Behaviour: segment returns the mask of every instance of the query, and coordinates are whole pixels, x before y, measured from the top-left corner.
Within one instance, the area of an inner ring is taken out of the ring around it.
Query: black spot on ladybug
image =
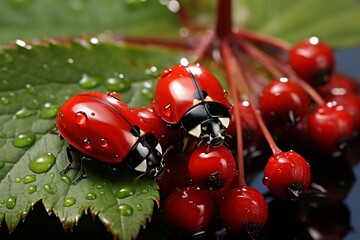
[[[199,90],[201,91],[196,91],[193,95],[194,99],[203,100],[208,96],[208,93],[204,90]]]
[[[131,134],[135,137],[140,137],[140,128],[139,127],[135,125],[136,126],[133,126],[130,130]]]

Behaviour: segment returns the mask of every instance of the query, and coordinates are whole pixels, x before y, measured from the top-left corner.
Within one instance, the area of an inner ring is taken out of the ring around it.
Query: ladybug
[[[204,141],[208,144],[214,146],[218,146],[223,143],[225,136],[225,130],[228,126],[230,122],[230,112],[229,114],[230,104],[226,92],[213,74],[201,66],[197,64],[188,66],[180,65],[174,66],[167,69],[162,72],[159,78],[155,89],[154,98],[152,102],[152,107],[168,125],[171,129],[181,128],[191,135]]]
[[[69,143],[67,150],[67,154],[69,159],[69,164],[61,173],[65,173],[69,170],[73,160],[71,152],[79,152],[83,155],[82,160],[91,159],[95,159],[112,164],[116,164],[124,161],[131,168],[137,171],[148,174],[154,177],[158,176],[163,167],[162,158],[162,148],[157,139],[151,132],[151,130],[144,120],[137,115],[130,107],[120,100],[120,96],[114,92],[103,93],[99,92],[85,92],[74,96],[65,102],[60,109],[56,118],[56,125],[61,137]],[[84,175],[84,170],[82,166],[81,175]],[[81,180],[82,176],[75,180],[75,182]]]

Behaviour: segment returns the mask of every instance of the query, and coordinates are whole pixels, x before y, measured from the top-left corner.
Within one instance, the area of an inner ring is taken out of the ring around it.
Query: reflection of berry
[[[263,90],[259,97],[259,103],[261,112],[264,119],[267,123],[279,125],[293,125],[300,121],[301,118],[308,112],[310,103],[307,93],[303,89],[303,88],[296,83],[285,78],[280,78],[269,83]]]
[[[194,184],[204,190],[207,190],[207,193],[210,194],[216,198],[220,197],[226,191],[230,190],[234,185],[237,171],[236,167],[236,163],[231,151],[224,146],[214,147],[209,146],[205,145],[201,145],[194,151],[190,157],[188,165],[188,170],[192,180]]]
[[[330,153],[336,153],[344,149],[351,138],[352,134],[354,130],[354,122],[350,114],[345,110],[343,106],[338,105],[334,102],[318,106],[310,115],[308,125],[310,139],[319,147],[324,151]]]
[[[261,230],[265,224],[267,219],[267,204],[263,196],[259,191],[254,188],[250,187],[241,187],[239,188],[235,188],[229,192],[225,195],[223,200],[220,205],[220,216],[221,220],[226,227],[228,227],[231,232],[237,235],[248,237],[252,239],[256,238]]]
[[[281,199],[290,200],[297,200],[307,189],[309,185],[310,181],[310,169],[309,165],[303,157],[297,153],[293,151],[286,152],[282,152],[271,156],[264,170],[264,175],[263,182],[269,189],[272,194],[276,197]]]
[[[309,84],[314,85],[323,84],[329,81],[329,75],[333,72],[335,63],[333,53],[331,48],[324,42],[315,37],[311,37],[300,42],[291,49],[289,53],[289,64],[299,77],[308,82]]]
[[[196,233],[202,230],[208,223],[212,217],[214,212],[214,204],[212,200],[205,194],[202,191],[192,187],[183,188],[177,189],[165,200],[163,207],[163,213],[164,223],[171,229],[182,234],[187,235],[191,235]]]

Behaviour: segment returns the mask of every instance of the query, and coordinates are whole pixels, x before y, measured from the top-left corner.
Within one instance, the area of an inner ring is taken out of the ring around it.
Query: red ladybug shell
[[[191,108],[201,102],[201,100],[196,98],[196,93],[199,94],[199,91],[206,91],[207,96],[204,101],[218,102],[224,105],[228,108],[230,108],[230,104],[228,100],[226,92],[213,74],[199,65],[191,65],[187,66],[180,65],[174,66],[163,71],[157,83],[155,90],[154,99],[152,103],[152,106],[162,119],[168,123],[173,124],[179,123],[184,115]],[[195,80],[198,83],[194,83],[194,78]]]
[[[144,121],[128,106],[119,100],[119,96],[115,93],[86,92],[74,96],[64,103],[60,109],[56,119],[56,125],[62,137],[78,150],[83,153],[98,160],[110,163],[119,163],[126,157],[139,138],[134,136],[130,131],[133,126],[138,126],[142,135],[150,131]]]

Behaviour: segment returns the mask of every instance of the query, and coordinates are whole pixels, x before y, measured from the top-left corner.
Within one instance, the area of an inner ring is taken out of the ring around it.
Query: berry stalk
[[[218,0],[217,3],[217,16],[216,27],[215,32],[216,30],[216,35],[220,38],[224,38],[232,33],[232,19],[231,4],[231,0]]]
[[[227,47],[223,47],[223,53],[224,61],[227,61],[228,63],[229,64],[225,64],[229,66],[237,77],[238,78],[238,82],[245,95],[248,99],[250,106],[252,109],[255,115],[260,128],[264,135],[274,155],[282,152],[276,144],[274,140],[266,126],[262,118],[261,114],[258,110],[256,106],[255,102],[252,96],[251,91],[246,81],[242,72],[241,65],[242,64],[238,62],[236,57],[232,54],[230,50],[230,47],[227,42]]]
[[[244,167],[243,145],[242,134],[241,119],[239,105],[240,101],[238,95],[236,83],[237,74],[234,67],[236,63],[234,61],[231,56],[231,52],[229,44],[227,41],[223,41],[221,45],[221,51],[229,81],[230,84],[231,94],[233,98],[234,106],[235,123],[236,127],[237,149],[237,154],[239,174],[238,179],[238,183],[239,187],[246,187]]]

